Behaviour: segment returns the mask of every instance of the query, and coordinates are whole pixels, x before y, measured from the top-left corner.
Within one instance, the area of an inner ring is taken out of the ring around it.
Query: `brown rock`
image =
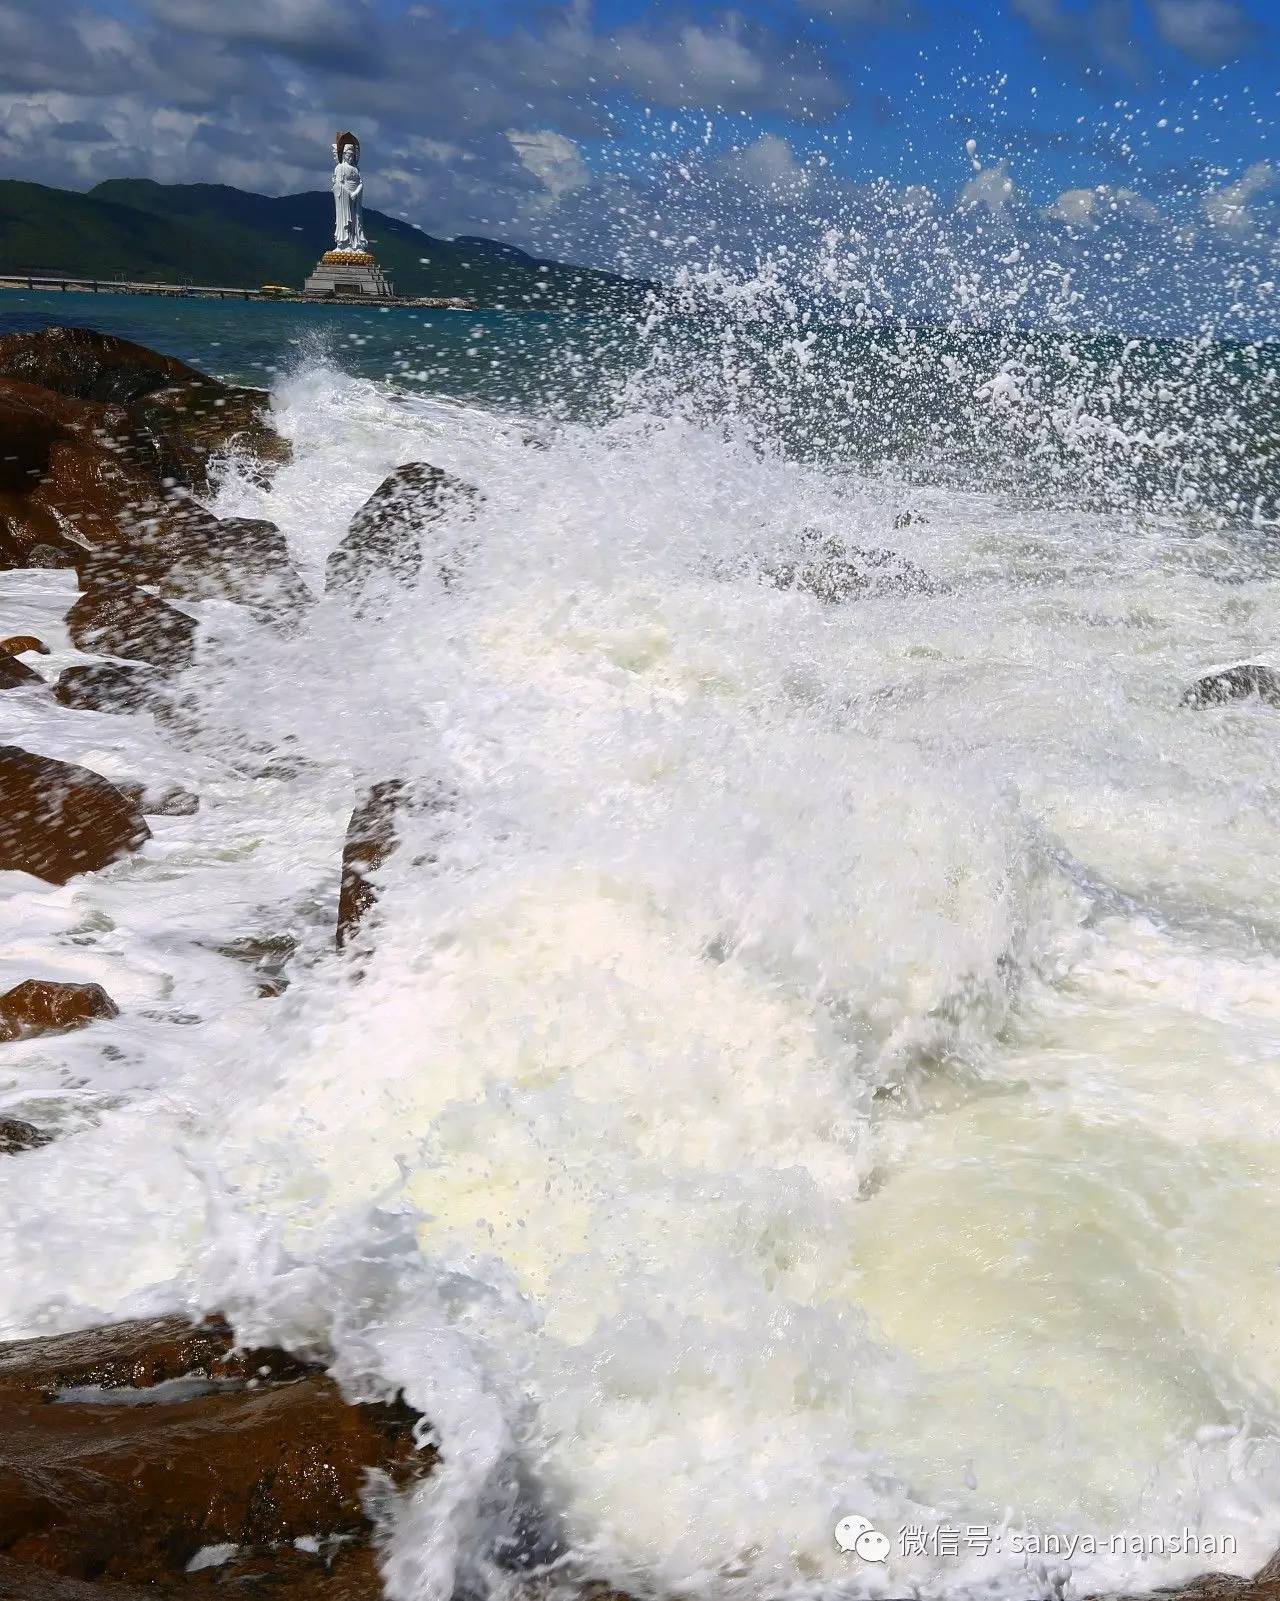
[[[132,576],[139,581],[171,564],[175,553],[194,543],[217,519],[189,499],[171,494],[130,442],[128,417],[120,409],[73,399],[24,384],[0,381],[0,435],[6,443],[0,462],[0,566],[15,567],[34,565],[73,566],[95,548],[128,556],[133,564]]]
[[[191,1376],[220,1380],[265,1378],[291,1380],[323,1372],[318,1364],[306,1362],[276,1348],[237,1349],[230,1325],[216,1313],[198,1324],[180,1316],[128,1321],[73,1333],[0,1345],[0,1396],[9,1391],[28,1391],[50,1400],[62,1391],[81,1387],[146,1389],[176,1378]]]
[[[0,1155],[10,1155],[42,1147],[52,1142],[53,1136],[22,1120],[4,1117],[0,1117]]]
[[[389,476],[358,511],[345,538],[329,556],[326,571],[326,592],[346,594],[357,600],[370,585],[388,578],[403,586],[412,587],[418,579],[424,556],[424,531],[430,524],[473,505],[479,491],[470,485],[427,463],[408,463]],[[455,580],[461,561],[461,550],[453,550],[441,559],[437,571],[446,584]]]
[[[374,784],[355,809],[351,817],[344,846],[336,939],[338,949],[342,950],[358,932],[377,900],[377,891],[370,879],[397,848],[396,813],[406,791],[406,785],[397,779]]]
[[[0,1467],[0,1550],[13,1559],[72,1576],[137,1580],[179,1575],[198,1550],[207,1545],[265,1546],[314,1535],[368,1536],[360,1498],[367,1469],[404,1470],[413,1459],[413,1414],[403,1407],[349,1407],[329,1379],[315,1376],[286,1385],[217,1391],[187,1400],[146,1405],[64,1402],[51,1407],[38,1397],[7,1396],[0,1408],[6,1448]]]
[[[234,518],[216,520],[198,543],[178,557],[166,573],[156,579],[156,586],[165,594],[194,600],[225,599],[245,604],[259,615],[270,619],[291,618],[313,603],[312,595],[290,563],[287,542],[275,524],[265,519]]]
[[[0,379],[0,435],[6,442],[0,465],[0,569],[36,565],[75,566],[86,589],[117,582],[152,585],[177,598],[224,597],[279,609],[296,608],[310,598],[288,562],[285,543],[272,523],[251,519],[219,519],[160,474],[152,434],[138,435],[136,423],[120,408]]]
[[[78,665],[65,669],[58,679],[54,692],[59,703],[71,709],[122,713],[148,709],[157,710],[168,704],[163,675],[147,666],[107,663]]]
[[[194,660],[197,623],[190,616],[128,584],[114,583],[91,589],[79,597],[65,618],[73,642],[80,650],[137,659],[172,672],[188,668]]]
[[[98,870],[138,847],[151,835],[139,811],[108,781],[90,770],[27,752],[16,746],[0,746],[0,870],[24,871],[58,885],[81,873]]]
[[[0,996],[0,1041],[74,1031],[98,1019],[111,1019],[118,1016],[118,1007],[98,984],[75,984],[51,981],[27,980]]]
[[[89,329],[56,327],[35,332],[11,334],[0,339],[0,378],[40,387],[83,401],[127,405],[155,391],[186,382],[205,383],[214,382],[181,361],[129,341]]]
[[[196,1601],[233,1597],[238,1601],[383,1601],[384,1592],[375,1554],[366,1543],[335,1542],[320,1556],[286,1545],[240,1554],[224,1564],[175,1579],[143,1585],[86,1581],[45,1572],[0,1555],[0,1601]]]
[[[130,408],[130,420],[140,440],[150,447],[155,468],[162,476],[202,494],[212,486],[211,459],[233,452],[247,457],[255,464],[258,481],[267,481],[275,468],[291,459],[291,448],[270,423],[270,399],[264,392],[221,385],[213,380],[202,378],[153,393]]]
[[[34,684],[43,685],[45,681],[38,673],[17,658],[17,656],[0,653],[0,690],[22,687]]]
[[[291,934],[283,933],[278,935],[246,936],[217,947],[219,953],[228,958],[250,966],[258,977],[258,993],[260,998],[273,998],[285,993],[289,983],[285,970],[298,948],[298,941]]]
[[[22,635],[0,640],[0,654],[15,655],[30,653],[47,655],[51,653],[49,647],[34,636]]]
[[[22,385],[0,383],[0,434],[6,445],[0,460],[0,568],[23,567],[37,548],[47,552],[43,559],[62,566],[72,566],[83,521],[86,539],[103,524],[101,504],[104,500],[115,510],[128,502],[118,489],[124,470],[103,448],[109,422],[105,409],[92,407]]]
[[[0,378],[38,386],[77,400],[126,408],[130,445],[156,475],[167,477],[198,491],[207,489],[210,454],[236,448],[266,465],[289,460],[289,447],[270,424],[270,398],[263,392],[225,385],[180,361],[119,338],[85,329],[56,328],[0,338]]]

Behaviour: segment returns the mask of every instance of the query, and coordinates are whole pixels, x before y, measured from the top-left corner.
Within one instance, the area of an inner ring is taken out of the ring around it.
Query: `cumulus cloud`
[[[1010,0],[1010,10],[1028,25],[1036,37],[1047,49],[1073,60],[1081,67],[1092,67],[1134,78],[1145,72],[1145,63],[1139,45],[1132,0],[1096,0],[1084,10],[1069,7],[1063,0]]]
[[[1219,189],[1210,191],[1202,197],[1202,211],[1214,226],[1229,233],[1244,235],[1252,233],[1257,228],[1257,220],[1251,208],[1256,200],[1275,189],[1280,182],[1280,168],[1265,160],[1250,165],[1237,180]]]
[[[808,181],[806,170],[788,142],[778,135],[766,134],[744,148],[732,151],[722,158],[719,165],[721,171],[756,190],[795,190],[804,187]]]
[[[1010,0],[1011,10],[1025,22],[1044,46],[1084,66],[1139,80],[1148,75],[1152,66],[1141,44],[1143,7],[1134,0],[1095,0],[1081,8],[1065,0]],[[1217,67],[1237,59],[1263,35],[1263,28],[1239,0],[1148,0],[1145,8],[1156,34],[1163,43],[1195,65]]]
[[[505,136],[523,166],[544,185],[552,202],[587,186],[590,181],[590,175],[580,149],[574,142],[552,130],[547,129],[528,132],[509,130]]]
[[[149,0],[152,17],[187,32],[214,37],[225,43],[268,47],[295,58],[348,66],[370,64],[379,57],[379,28],[369,0]]]
[[[1001,218],[1017,198],[1017,190],[1009,171],[1009,164],[1006,159],[992,166],[983,167],[979,164],[974,176],[964,185],[959,198],[959,208],[962,212],[984,210],[993,217]]]
[[[1215,67],[1237,59],[1262,35],[1261,25],[1235,0],[1149,0],[1157,32],[1167,44],[1201,65]]]
[[[1047,220],[1065,223],[1074,227],[1096,226],[1108,219],[1126,217],[1151,225],[1158,225],[1165,220],[1160,208],[1137,191],[1128,187],[1112,187],[1104,184],[1089,188],[1076,188],[1062,192],[1043,214]]]
[[[926,6],[913,0],[808,0],[804,8],[811,14],[846,23],[888,27],[916,27],[928,20],[929,13]]]

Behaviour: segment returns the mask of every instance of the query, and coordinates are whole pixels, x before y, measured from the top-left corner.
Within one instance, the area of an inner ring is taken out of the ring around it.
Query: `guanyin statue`
[[[334,142],[335,165],[332,185],[336,211],[335,246],[337,250],[365,253],[368,247],[363,227],[363,180],[359,169],[360,147],[358,139],[350,131],[340,131]]]

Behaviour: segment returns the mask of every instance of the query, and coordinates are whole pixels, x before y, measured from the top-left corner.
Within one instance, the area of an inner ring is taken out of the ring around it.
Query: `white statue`
[[[363,183],[359,168],[360,145],[354,134],[344,130],[338,134],[334,144],[335,166],[332,184],[336,210],[335,245],[338,250],[366,252],[367,244],[363,228],[362,205]]]

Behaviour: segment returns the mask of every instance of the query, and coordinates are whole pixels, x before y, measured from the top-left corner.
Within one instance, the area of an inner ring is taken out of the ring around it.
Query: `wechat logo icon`
[[[842,1553],[856,1555],[864,1561],[875,1563],[885,1563],[889,1553],[891,1544],[889,1538],[874,1528],[869,1520],[857,1515],[849,1515],[839,1520],[834,1531],[835,1544]]]

